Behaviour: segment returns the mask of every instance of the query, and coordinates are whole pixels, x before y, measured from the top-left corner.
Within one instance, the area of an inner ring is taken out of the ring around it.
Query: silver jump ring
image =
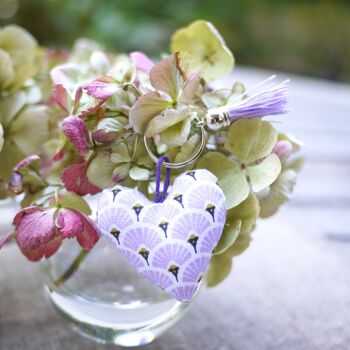
[[[166,168],[175,169],[181,168],[186,166],[192,163],[197,160],[205,148],[206,144],[206,134],[205,129],[203,124],[198,124],[201,130],[201,142],[199,146],[190,158],[182,162],[177,163],[163,162],[163,164]],[[146,135],[147,131],[147,129],[144,135],[144,141],[145,147],[149,155],[154,162],[157,163],[158,159],[152,151],[150,146],[149,143],[149,139]]]

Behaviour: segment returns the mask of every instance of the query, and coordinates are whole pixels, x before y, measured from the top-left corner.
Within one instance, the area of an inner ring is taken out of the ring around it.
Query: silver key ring
[[[186,166],[196,161],[204,150],[206,145],[206,134],[205,129],[203,123],[198,123],[198,127],[200,127],[201,131],[201,142],[199,146],[194,153],[190,158],[182,162],[177,163],[163,162],[163,164],[166,168],[175,169],[181,168]],[[152,151],[150,146],[149,144],[149,140],[150,138],[146,136],[147,131],[146,129],[144,136],[144,141],[145,147],[149,155],[154,162],[157,163],[158,159]]]

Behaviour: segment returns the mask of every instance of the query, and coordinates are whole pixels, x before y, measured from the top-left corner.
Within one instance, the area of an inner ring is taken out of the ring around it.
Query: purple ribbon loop
[[[165,179],[163,187],[163,191],[161,195],[160,193],[161,173],[161,169],[163,165],[163,162],[169,162],[169,159],[165,156],[161,156],[158,160],[156,166],[156,186],[154,200],[155,203],[161,203],[165,200],[170,181],[170,174],[171,170],[170,168],[166,168]]]

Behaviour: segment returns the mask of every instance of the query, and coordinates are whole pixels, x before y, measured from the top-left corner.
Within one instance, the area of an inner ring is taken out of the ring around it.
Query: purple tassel
[[[270,115],[283,114],[287,112],[287,108],[286,107],[288,99],[287,90],[287,86],[288,80],[278,84],[272,84],[268,86],[264,89],[257,93],[249,97],[231,105],[227,107],[231,123],[241,118],[246,118],[261,117]]]
[[[275,78],[275,76],[271,76],[271,77],[245,92],[239,96],[239,100],[231,102],[229,105],[221,107],[210,109],[206,117],[206,121],[208,128],[215,131],[227,126],[239,119],[246,118],[264,117],[270,115],[283,114],[288,112],[287,105],[288,98],[287,91],[287,84],[290,80],[287,80],[277,84],[271,84],[262,89],[258,93],[251,94],[255,90],[260,86]],[[242,99],[249,94],[250,96],[244,99]]]

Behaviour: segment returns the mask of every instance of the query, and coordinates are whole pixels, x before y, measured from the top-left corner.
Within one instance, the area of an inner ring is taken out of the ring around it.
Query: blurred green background
[[[220,31],[240,64],[286,71],[341,81],[350,81],[350,0],[167,0],[0,0],[0,25],[15,23],[22,25],[36,36],[41,44],[50,46],[69,47],[76,38],[83,36],[98,40],[108,48],[122,51],[143,50],[152,56],[168,49],[170,35],[177,28],[188,24],[195,19],[206,19],[212,21]]]

